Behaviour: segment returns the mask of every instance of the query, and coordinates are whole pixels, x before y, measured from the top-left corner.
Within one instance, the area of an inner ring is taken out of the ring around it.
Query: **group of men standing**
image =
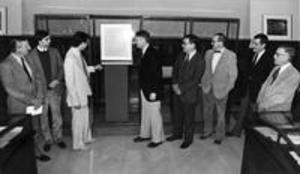
[[[89,75],[97,70],[101,70],[102,66],[98,65],[94,66],[87,66],[86,62],[81,52],[85,50],[88,45],[90,39],[89,35],[83,32],[77,32],[73,35],[72,44],[66,55],[65,61],[63,61],[59,52],[57,49],[50,47],[51,38],[48,32],[40,30],[35,35],[36,47],[32,51],[27,39],[23,37],[19,37],[11,40],[10,45],[10,54],[0,65],[0,75],[2,84],[7,94],[7,108],[8,114],[14,116],[27,114],[28,106],[32,106],[36,109],[42,107],[42,114],[32,117],[33,128],[36,132],[35,139],[36,158],[42,161],[48,161],[51,159],[43,152],[49,152],[53,144],[55,144],[62,149],[66,148],[66,144],[63,140],[62,126],[61,103],[63,91],[65,85],[67,90],[66,101],[72,112],[72,124],[73,150],[85,150],[89,149],[86,145],[91,143],[96,140],[92,138],[90,126],[91,124],[89,116],[89,96],[93,95],[89,83]]]
[[[197,103],[200,99],[198,94],[201,87],[204,93],[204,113],[205,117],[204,121],[204,134],[200,136],[203,139],[213,135],[215,128],[213,120],[213,111],[215,107],[218,113],[216,130],[215,143],[220,145],[225,133],[225,118],[226,104],[229,92],[234,86],[235,81],[237,77],[237,62],[235,53],[225,48],[226,37],[221,33],[216,33],[212,39],[212,43],[213,48],[207,51],[204,59],[197,50],[198,44],[198,38],[194,35],[190,34],[183,37],[182,42],[183,53],[179,55],[173,67],[172,82],[172,89],[174,93],[174,114],[172,119],[173,125],[172,135],[167,137],[167,141],[172,141],[183,138],[183,142],[179,148],[186,149],[192,144],[195,126],[195,111]],[[134,142],[141,142],[151,140],[147,147],[156,147],[164,142],[164,137],[160,110],[162,89],[162,77],[161,73],[162,65],[157,53],[150,44],[150,34],[143,30],[136,33],[136,41],[137,47],[141,49],[143,53],[141,60],[140,72],[139,76],[140,80],[142,104],[142,118],[140,135],[134,139]],[[146,111],[150,104],[154,106],[151,109]],[[144,102],[145,98],[147,99],[147,103]],[[141,42],[145,44],[138,44]]]
[[[14,39],[10,42],[10,54],[0,65],[0,69],[1,81],[8,96],[7,100],[8,114],[25,114],[28,106],[33,106],[36,108],[43,106],[43,111],[40,116],[32,117],[33,126],[36,131],[36,147],[37,159],[44,161],[50,160],[49,156],[42,153],[43,149],[46,153],[51,150],[51,145],[54,144],[63,149],[67,147],[62,138],[62,119],[60,107],[61,107],[61,98],[63,87],[63,62],[58,50],[50,47],[51,38],[46,31],[38,31],[35,35],[36,46],[32,51],[27,39],[22,37]],[[50,126],[49,111],[51,111],[52,117]]]
[[[183,37],[182,42],[183,53],[178,56],[173,67],[172,80],[172,88],[174,95],[174,113],[172,116],[172,135],[166,138],[167,142],[182,139],[184,140],[179,148],[185,149],[192,145],[195,126],[195,113],[197,102],[203,99],[203,115],[204,127],[199,139],[214,138],[214,143],[220,145],[225,136],[240,136],[243,128],[247,125],[254,125],[256,120],[252,113],[256,112],[275,111],[290,111],[293,98],[300,81],[300,74],[291,63],[292,59],[295,55],[295,49],[289,46],[282,45],[278,47],[274,56],[266,49],[268,41],[268,37],[264,34],[256,34],[248,47],[253,50],[254,54],[248,60],[246,70],[242,72],[244,78],[242,83],[246,84],[244,96],[242,97],[239,115],[232,131],[226,132],[225,116],[229,94],[234,87],[238,76],[237,57],[234,52],[225,47],[226,43],[226,38],[224,34],[220,33],[215,33],[211,40],[212,48],[206,51],[203,58],[197,50],[198,38],[194,35],[190,34]],[[162,88],[161,61],[156,50],[150,45],[150,35],[147,31],[141,30],[136,35],[136,46],[142,50],[142,54],[139,78],[141,88],[142,108],[142,119],[140,135],[134,139],[134,142],[142,142],[150,140],[148,147],[156,147],[162,144],[165,139],[163,131],[162,117],[160,113]],[[261,116],[266,121],[278,124],[284,124],[293,118],[287,118],[281,115],[272,114],[268,116]],[[202,98],[199,98],[198,92],[202,90]],[[216,110],[216,121],[214,114]]]

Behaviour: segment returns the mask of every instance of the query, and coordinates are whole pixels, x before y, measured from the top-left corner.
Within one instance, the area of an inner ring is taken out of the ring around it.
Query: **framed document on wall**
[[[132,29],[132,24],[101,24],[100,29],[101,35],[100,44],[101,56],[101,60],[102,64],[107,65],[128,65],[132,64],[133,60],[132,59],[132,41],[134,34],[133,30]]]
[[[263,15],[263,32],[268,35],[269,39],[274,40],[291,40],[292,38],[292,16],[290,15]]]

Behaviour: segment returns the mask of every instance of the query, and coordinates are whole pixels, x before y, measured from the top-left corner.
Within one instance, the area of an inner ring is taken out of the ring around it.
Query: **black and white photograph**
[[[300,174],[300,0],[97,0],[0,0],[0,174]]]

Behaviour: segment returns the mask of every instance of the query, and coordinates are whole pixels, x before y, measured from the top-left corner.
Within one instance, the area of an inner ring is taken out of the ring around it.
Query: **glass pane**
[[[46,20],[42,18],[43,19],[37,19],[37,23],[35,24],[37,24],[37,28],[35,29],[40,30],[47,30],[47,23],[46,25],[47,21]]]
[[[53,35],[71,35],[75,33],[77,31],[82,31],[88,33],[89,33],[89,25],[88,20],[84,19],[49,19],[48,22],[49,29],[49,33]]]
[[[215,33],[224,33],[226,36],[227,24],[226,22],[209,22],[203,21],[205,22],[194,22],[193,25],[193,32],[191,32],[199,37],[204,38],[208,38],[212,37]]]
[[[168,21],[150,20],[145,20],[143,24],[143,29],[144,29],[150,32],[152,36],[157,37],[183,37],[184,33],[184,21]]]
[[[231,22],[229,26],[228,38],[233,39],[237,39],[238,33],[237,34],[238,30],[238,23],[235,23]]]

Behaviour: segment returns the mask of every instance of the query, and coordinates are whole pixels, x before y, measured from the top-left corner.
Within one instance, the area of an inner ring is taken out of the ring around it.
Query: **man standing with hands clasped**
[[[43,113],[41,116],[40,122],[43,136],[45,140],[44,149],[46,152],[50,151],[51,147],[53,143],[57,144],[62,149],[66,148],[66,145],[62,138],[62,126],[61,103],[61,98],[63,90],[63,62],[59,52],[57,49],[50,47],[51,42],[51,38],[48,32],[42,30],[38,30],[35,35],[37,46],[30,53],[28,57],[32,60],[39,76],[41,80],[42,88],[43,93],[45,97],[44,102]],[[52,126],[49,125],[49,111],[51,111],[52,121]]]
[[[195,110],[198,99],[199,86],[198,85],[201,81],[204,72],[205,66],[204,60],[201,56],[197,51],[197,47],[198,39],[195,35],[185,35],[182,41],[183,54],[180,54],[175,63],[173,70],[172,84],[172,88],[175,94],[174,97],[174,114],[172,119],[173,125],[173,131],[171,136],[167,138],[167,141],[172,141],[183,138],[185,139],[179,148],[186,149],[191,145],[193,141],[194,130],[195,124]]]
[[[216,33],[212,38],[211,45],[212,43],[212,49],[208,50],[205,55],[206,69],[202,79],[203,100],[204,122],[204,133],[200,137],[200,139],[205,139],[213,135],[213,133],[216,133],[214,143],[220,145],[225,135],[225,117],[226,105],[229,93],[234,86],[238,73],[237,69],[237,65],[236,54],[230,50],[225,47],[226,38],[224,34],[220,33]],[[217,124],[218,125],[214,126],[214,110],[215,108],[217,112]]]
[[[135,42],[136,46],[142,51],[141,64],[139,68],[139,84],[141,89],[140,93],[141,97],[141,108],[142,106],[140,134],[138,137],[134,138],[134,142],[142,142],[150,140],[152,141],[148,145],[149,148],[154,148],[162,144],[164,140],[163,123],[161,113],[161,101],[163,92],[162,79],[162,67],[157,50],[150,45],[150,33],[144,30],[136,32]]]

